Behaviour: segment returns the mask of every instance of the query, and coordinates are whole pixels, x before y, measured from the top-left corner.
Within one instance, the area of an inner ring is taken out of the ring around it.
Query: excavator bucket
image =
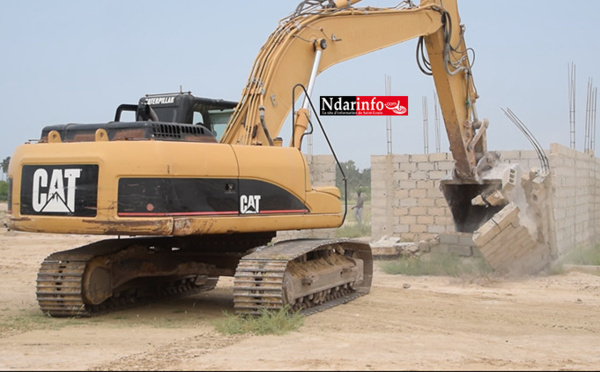
[[[507,204],[493,205],[486,202],[488,200],[482,195],[491,195],[495,192],[500,189],[501,180],[494,179],[484,181],[482,184],[472,183],[465,183],[461,181],[453,180],[444,180],[441,184],[441,188],[445,198],[451,210],[455,226],[457,232],[463,232],[472,233],[489,220]],[[483,205],[472,201],[476,199],[480,199],[484,201]]]
[[[550,263],[553,255],[549,237],[550,224],[552,220],[546,199],[549,176],[545,173],[538,171],[523,172],[518,164],[502,163],[482,174],[478,180],[474,181],[443,179],[440,187],[451,210],[457,232],[473,233],[473,242],[490,266],[498,272],[506,274],[525,275],[538,273]]]
[[[509,202],[516,184],[518,171],[515,166],[509,167],[499,167],[483,172],[478,180],[444,179],[441,183],[441,190],[451,210],[457,232],[473,233],[486,222],[503,209]]]

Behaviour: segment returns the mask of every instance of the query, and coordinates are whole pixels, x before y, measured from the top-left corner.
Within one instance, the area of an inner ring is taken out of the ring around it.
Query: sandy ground
[[[232,279],[223,277],[216,289],[210,292],[86,319],[56,319],[42,315],[35,300],[35,281],[39,265],[48,254],[97,239],[93,237],[18,233],[0,228],[0,370],[438,370],[596,370],[600,365],[600,276],[576,272],[553,276],[517,278],[488,277],[466,278],[436,277],[414,277],[384,274],[377,266],[371,293],[349,303],[307,317],[300,330],[281,336],[223,336],[215,330],[214,321],[225,317],[224,311],[233,312]]]

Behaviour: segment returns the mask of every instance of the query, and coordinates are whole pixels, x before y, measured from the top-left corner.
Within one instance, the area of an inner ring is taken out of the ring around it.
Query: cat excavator
[[[503,206],[474,206],[471,200],[498,183],[480,176],[491,155],[486,150],[486,120],[478,120],[476,107],[477,96],[456,0],[424,0],[417,6],[408,1],[391,8],[355,7],[355,0],[305,0],[277,26],[257,55],[239,102],[193,96],[190,92],[143,96],[137,104],[123,104],[116,109],[115,120],[107,123],[50,125],[43,128],[40,139],[17,146],[8,170],[9,196],[9,227],[16,231],[43,233],[106,235],[107,239],[50,254],[41,264],[37,278],[36,296],[41,310],[52,317],[91,316],[171,295],[185,295],[214,289],[220,276],[234,277],[233,300],[236,314],[256,315],[265,310],[287,309],[312,314],[369,293],[373,275],[373,260],[370,244],[354,239],[291,239],[274,242],[277,231],[334,228],[342,226],[348,209],[339,189],[333,186],[317,187],[311,184],[310,169],[300,148],[316,117],[310,95],[321,72],[338,63],[415,38],[422,71],[433,76],[456,168],[445,192],[458,230],[472,231]],[[283,145],[279,132],[291,111],[292,129],[288,145]],[[122,114],[131,112],[134,121],[122,121]],[[303,96],[303,104],[296,109],[295,102]]]

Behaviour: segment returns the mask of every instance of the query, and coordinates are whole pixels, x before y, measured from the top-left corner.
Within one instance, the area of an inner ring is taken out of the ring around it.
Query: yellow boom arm
[[[457,7],[456,0],[423,0],[419,6],[412,5],[402,8],[357,8],[349,6],[349,1],[336,1],[340,4],[308,11],[301,11],[283,20],[264,45],[256,58],[239,103],[229,122],[221,143],[249,145],[272,145],[292,107],[293,88],[298,84],[302,84],[310,94],[316,76],[332,65],[421,36],[419,46],[425,45],[428,59],[425,63],[431,68],[450,145],[456,164],[455,176],[464,179],[473,179],[477,161],[486,153],[485,130],[488,124],[478,121],[474,106],[477,96],[473,83],[468,55]],[[309,114],[306,106],[294,113],[294,129],[290,145],[300,149],[302,135],[307,126]],[[296,98],[301,95],[302,89],[294,92]]]

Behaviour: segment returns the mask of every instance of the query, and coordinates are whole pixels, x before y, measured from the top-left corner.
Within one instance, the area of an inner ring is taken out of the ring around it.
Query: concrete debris
[[[453,232],[440,234],[434,237],[416,242],[400,242],[400,238],[389,238],[385,237],[376,242],[370,242],[374,257],[381,258],[406,257],[415,257],[430,253],[449,253],[464,257],[469,257],[473,256],[473,249],[476,249],[472,237],[472,233],[462,233]]]
[[[518,276],[539,273],[550,261],[550,253],[547,247],[537,241],[520,221],[520,209],[516,204],[510,203],[473,233],[473,241],[489,265],[499,273]]]
[[[390,258],[397,257],[406,257],[413,256],[417,254],[419,250],[417,244],[410,242],[402,242],[400,238],[384,236],[377,241],[370,243],[374,257],[378,258],[382,258],[386,257]]]
[[[518,164],[503,164],[503,166],[493,170],[493,177],[499,177],[501,180],[501,188],[486,195],[482,194],[478,195],[471,200],[472,205],[483,206],[496,206],[508,204],[511,194],[515,187],[518,173]]]
[[[504,195],[498,190],[497,190],[492,193],[484,198],[481,194],[471,200],[472,205],[485,206],[489,205],[496,206],[506,204],[507,201]]]

